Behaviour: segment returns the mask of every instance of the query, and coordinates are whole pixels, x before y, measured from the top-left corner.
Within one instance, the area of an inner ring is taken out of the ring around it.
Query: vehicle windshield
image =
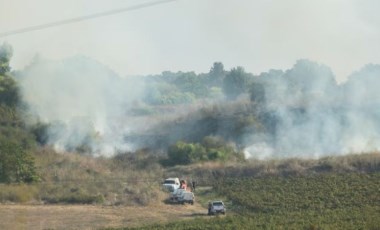
[[[175,181],[173,180],[166,180],[165,179],[164,184],[175,184]]]
[[[223,206],[223,203],[221,202],[213,202],[213,206]]]

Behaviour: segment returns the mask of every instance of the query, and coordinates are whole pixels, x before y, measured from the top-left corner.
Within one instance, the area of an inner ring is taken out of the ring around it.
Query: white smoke
[[[175,118],[174,113],[185,118],[192,106],[177,106],[181,113],[173,112],[144,117],[138,116],[131,116],[129,111],[137,106],[146,95],[145,79],[136,77],[122,78],[100,63],[88,58],[78,56],[60,61],[36,60],[22,72],[20,80],[23,97],[31,112],[32,122],[41,121],[49,124],[47,143],[62,151],[81,151],[104,155],[110,155],[118,151],[127,151],[143,147],[165,146],[186,137],[191,139],[198,135],[228,135],[232,128],[217,121],[218,131],[209,130],[207,125],[200,127],[188,123],[169,126],[161,126],[156,130],[155,125],[164,121],[168,123]],[[288,71],[270,71],[262,74],[258,79],[265,89],[265,101],[258,107],[259,121],[264,128],[247,131],[240,143],[247,158],[251,157],[262,159],[282,157],[299,157],[316,158],[328,155],[338,155],[356,152],[380,151],[380,93],[378,89],[380,82],[380,65],[368,65],[359,71],[352,74],[345,83],[338,85],[332,72],[328,67],[306,60],[300,60]],[[241,137],[235,137],[237,143]]]
[[[380,92],[378,88],[380,81],[380,65],[367,65],[359,71],[351,75],[345,83],[337,85],[331,71],[325,66],[305,60],[299,60],[293,68],[285,72],[279,71],[274,71],[262,74],[261,80],[266,90],[266,100],[263,111],[271,114],[273,118],[268,121],[266,127],[272,127],[271,131],[264,132],[259,139],[256,134],[248,135],[245,142],[248,146],[245,150],[246,156],[261,159],[275,157],[299,157],[316,158],[328,155],[336,155],[374,151],[380,151],[380,99]]]
[[[20,80],[23,98],[31,112],[36,120],[50,124],[48,132],[48,144],[54,145],[57,150],[74,150],[82,145],[89,147],[83,151],[101,154],[111,154],[118,150],[127,150],[133,147],[123,141],[123,134],[129,132],[132,125],[125,116],[131,103],[140,96],[141,82],[135,79],[123,79],[107,68],[94,60],[82,56],[78,56],[59,61],[35,59],[32,64],[23,71]]]

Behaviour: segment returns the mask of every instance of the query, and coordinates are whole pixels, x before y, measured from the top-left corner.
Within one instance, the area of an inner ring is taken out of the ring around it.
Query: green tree
[[[20,97],[19,96],[19,90],[16,82],[11,76],[5,75],[1,75],[0,73],[0,104],[6,105],[11,107],[15,107],[19,102]]]
[[[38,181],[39,179],[35,165],[33,156],[29,154],[20,146],[11,142],[2,141],[0,144],[0,182],[4,183],[9,183],[16,182],[18,183],[23,182],[28,183]]]
[[[9,72],[11,68],[10,69],[9,63],[13,54],[13,50],[11,46],[7,43],[3,43],[0,47],[0,75],[4,75],[5,73]]]
[[[265,89],[263,84],[259,83],[252,83],[250,89],[250,99],[251,101],[256,103],[259,104],[265,103]]]
[[[221,87],[223,83],[223,81],[226,75],[226,71],[224,69],[224,65],[220,62],[215,62],[211,68],[208,75],[207,84],[211,87]]]
[[[246,87],[248,79],[248,76],[243,67],[236,67],[238,68],[233,68],[226,76],[224,79],[223,84],[223,91],[225,95],[228,99],[236,99],[238,96],[246,91]]]
[[[178,88],[181,92],[185,92],[194,94],[197,97],[203,97],[207,96],[208,92],[207,87],[202,83],[202,79],[193,72],[186,72],[188,73],[183,73],[177,77],[177,78],[174,82],[174,83]]]
[[[10,69],[9,63],[13,53],[12,47],[8,44],[7,43],[3,43],[0,47],[0,104],[4,104],[8,106],[13,106],[17,105],[19,101],[19,97],[18,88],[16,82],[13,77],[9,76],[8,74],[11,68]]]
[[[179,140],[176,144],[171,146],[168,151],[169,162],[174,165],[179,164],[188,164],[193,163],[204,160],[207,160],[207,156],[205,148],[199,144],[187,143],[180,141]]]
[[[284,78],[287,80],[289,93],[293,94],[298,91],[304,95],[316,93],[327,94],[336,90],[337,86],[334,74],[329,67],[310,61],[306,59],[302,59],[297,61],[293,68],[285,72]]]

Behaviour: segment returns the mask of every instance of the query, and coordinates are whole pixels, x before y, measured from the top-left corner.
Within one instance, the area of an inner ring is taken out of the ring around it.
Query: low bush
[[[39,190],[37,185],[15,184],[10,185],[0,184],[0,202],[3,203],[9,202],[20,203],[24,203],[28,202],[37,201],[39,200]]]
[[[244,161],[244,154],[238,151],[231,145],[230,145],[223,140],[219,138],[207,136],[201,143],[188,143],[180,141],[173,145],[169,147],[168,152],[168,159],[166,163],[169,165],[184,165],[196,163],[200,162],[213,161],[223,161],[221,162],[229,161],[231,162]]]

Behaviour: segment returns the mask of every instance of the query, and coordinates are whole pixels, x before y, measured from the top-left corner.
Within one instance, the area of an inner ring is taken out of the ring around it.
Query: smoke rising
[[[261,81],[265,86],[266,100],[263,111],[271,114],[273,118],[266,127],[272,127],[272,131],[267,131],[258,136],[258,134],[248,135],[246,140],[247,146],[245,150],[246,156],[260,159],[274,157],[311,157],[315,158],[330,155],[337,155],[380,150],[379,93],[376,86],[380,83],[380,65],[367,65],[359,71],[352,74],[345,83],[337,85],[331,70],[325,66],[305,60],[300,60],[289,70],[285,72],[279,71],[270,71],[261,75]]]
[[[24,70],[20,81],[24,100],[27,104],[34,119],[32,123],[37,121],[50,124],[47,134],[48,138],[47,143],[53,145],[58,150],[76,150],[82,147],[89,148],[82,150],[100,154],[111,154],[118,150],[129,150],[131,146],[123,141],[123,134],[130,131],[133,125],[125,116],[131,104],[135,99],[140,97],[141,81],[130,78],[121,78],[109,69],[96,61],[82,56],[78,56],[60,61],[43,60],[36,58],[31,65]]]
[[[168,74],[172,80],[162,81],[163,76],[129,77],[122,78],[105,66],[82,55],[59,61],[35,59],[32,64],[23,70],[20,79],[23,98],[31,113],[30,123],[44,122],[49,124],[46,142],[61,151],[80,151],[100,155],[111,155],[118,151],[132,151],[138,148],[164,148],[180,140],[199,142],[206,136],[219,136],[236,143],[238,147],[244,151],[247,158],[266,159],[270,158],[295,157],[315,158],[324,156],[373,151],[380,150],[380,94],[377,87],[380,83],[380,65],[370,64],[349,76],[347,81],[338,85],[334,75],[329,67],[307,60],[300,60],[289,70],[270,70],[257,76],[249,75],[252,81],[263,86],[265,95],[260,101],[253,101],[238,117],[231,101],[215,100],[200,98],[195,99],[191,93],[175,91],[175,87],[169,84],[182,76],[189,80],[182,83],[183,88],[199,92],[200,87],[191,88],[193,79],[207,74],[194,75],[194,73]],[[136,109],[147,109],[141,105],[149,97],[152,103],[157,103],[156,99],[179,100],[181,105],[167,106],[152,106],[156,112],[142,111],[135,115]],[[253,125],[249,127],[236,127],[238,119]],[[173,93],[169,97],[164,93]],[[205,93],[202,89],[200,95]],[[246,117],[240,117],[247,113]]]

